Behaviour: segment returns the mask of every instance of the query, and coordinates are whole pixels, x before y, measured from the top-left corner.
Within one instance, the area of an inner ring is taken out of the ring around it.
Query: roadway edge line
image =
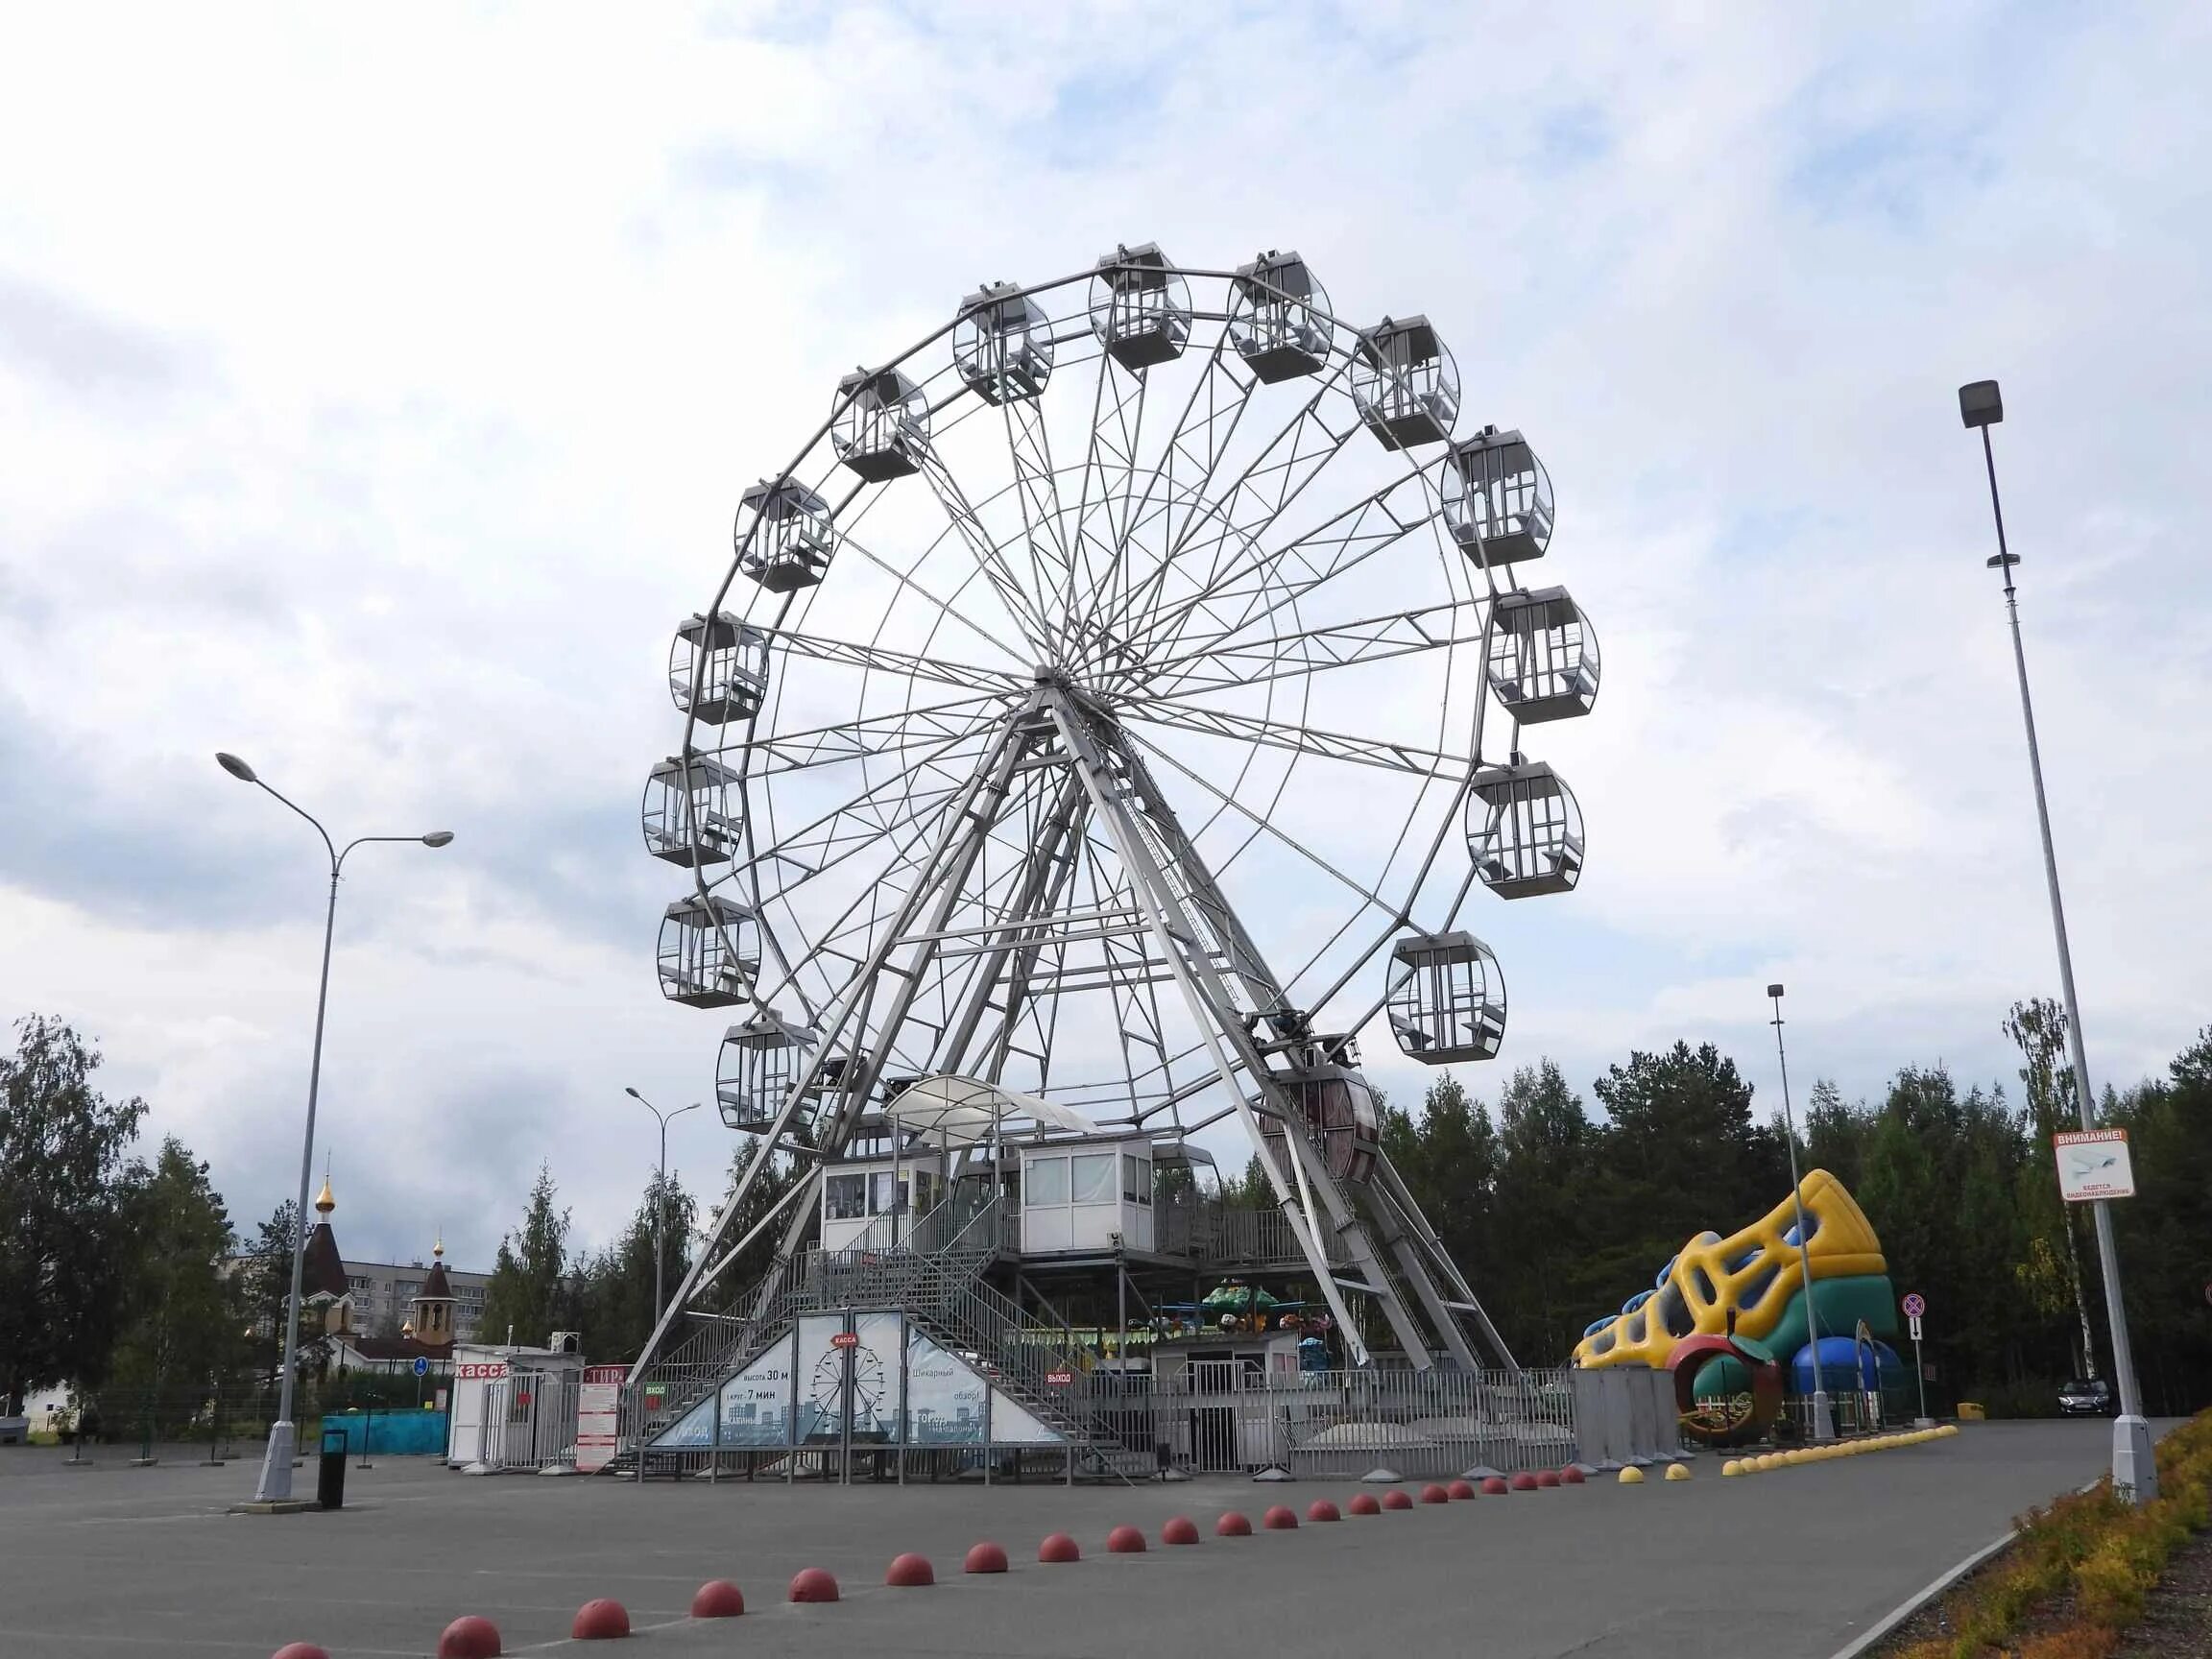
[[[2020,1536],[2017,1527],[1966,1557],[1876,1623],[1872,1627],[1832,1655],[1830,1659],[1856,1659],[1927,1605]],[[2075,1496],[2094,1490],[2100,1481],[2093,1480],[2074,1489]]]

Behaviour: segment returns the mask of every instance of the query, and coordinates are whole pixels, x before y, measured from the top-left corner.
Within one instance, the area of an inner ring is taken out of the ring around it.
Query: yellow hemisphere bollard
[[[1740,1460],[1731,1459],[1723,1462],[1721,1469],[1722,1478],[1737,1478],[1743,1473],[1743,1464]]]
[[[1669,1482],[1689,1481],[1693,1476],[1686,1465],[1678,1462],[1668,1465],[1664,1478]]]
[[[1631,1465],[1622,1469],[1619,1474],[1618,1480],[1621,1485],[1631,1485],[1645,1483],[1645,1477],[1642,1470]]]

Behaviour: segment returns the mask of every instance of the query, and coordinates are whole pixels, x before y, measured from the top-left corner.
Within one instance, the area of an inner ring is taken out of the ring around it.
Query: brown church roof
[[[324,1296],[333,1300],[349,1295],[349,1284],[329,1222],[325,1220],[318,1223],[309,1233],[303,1256],[302,1295],[306,1300]]]

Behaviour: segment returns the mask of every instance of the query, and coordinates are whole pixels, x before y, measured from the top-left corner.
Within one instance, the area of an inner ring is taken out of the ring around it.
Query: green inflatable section
[[[1743,1360],[1732,1355],[1717,1355],[1705,1361],[1696,1373],[1693,1385],[1693,1397],[1700,1400],[1728,1398],[1750,1391],[1751,1383],[1749,1369]],[[1772,1355],[1765,1344],[1739,1336],[1737,1345],[1756,1359],[1766,1361],[1772,1360]]]
[[[1889,1340],[1897,1335],[1896,1297],[1887,1275],[1863,1275],[1814,1281],[1820,1334],[1851,1336],[1863,1318],[1875,1336]],[[1792,1296],[1776,1327],[1762,1341],[1787,1366],[1809,1339],[1803,1291]]]

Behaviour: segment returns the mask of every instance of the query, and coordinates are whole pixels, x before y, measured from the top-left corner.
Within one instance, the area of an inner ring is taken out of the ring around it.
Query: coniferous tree
[[[483,1340],[493,1343],[542,1344],[553,1331],[573,1322],[577,1311],[568,1279],[567,1238],[570,1228],[569,1211],[555,1209],[556,1188],[548,1166],[541,1166],[517,1228],[504,1237],[498,1248],[478,1330]]]

